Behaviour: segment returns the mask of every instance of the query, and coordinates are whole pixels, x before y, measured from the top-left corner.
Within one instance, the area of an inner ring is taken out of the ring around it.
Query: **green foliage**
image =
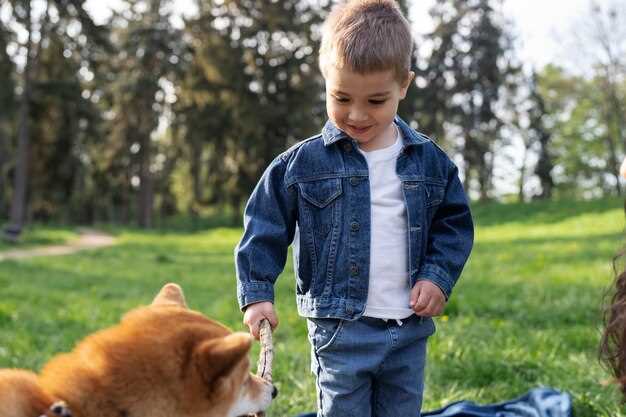
[[[430,52],[418,66],[417,73],[419,105],[415,117],[424,131],[441,139],[449,149],[454,149],[462,155],[466,190],[475,189],[480,193],[481,200],[489,198],[493,189],[494,157],[504,123],[502,113],[512,110],[505,106],[504,97],[514,85],[511,80],[521,69],[512,58],[512,41],[510,33],[506,29],[506,21],[499,11],[500,0],[452,0],[436,2],[430,13],[436,25],[433,31],[425,37]]]
[[[616,181],[615,170],[610,164],[614,152],[623,146],[614,142],[614,138],[607,129],[604,118],[606,109],[602,104],[602,81],[596,78],[590,79],[570,75],[559,67],[550,65],[544,68],[539,74],[538,80],[540,93],[545,99],[547,116],[545,118],[552,132],[551,151],[559,168],[555,173],[555,184],[557,188],[557,195],[575,195],[587,197],[604,193],[611,193],[615,188]]]
[[[227,204],[237,211],[270,161],[293,143],[316,133],[321,129],[323,108],[321,97],[322,85],[316,59],[318,40],[314,33],[315,26],[320,24],[324,6],[298,0],[287,0],[278,2],[220,1],[205,0],[198,2],[200,13],[185,23],[192,54],[186,62],[188,69],[177,93],[178,99],[174,109],[176,116],[175,127],[184,144],[183,151],[187,158],[190,196],[186,195],[187,209],[195,215],[206,206]]]
[[[512,398],[537,385],[549,385],[572,393],[576,417],[622,417],[616,388],[605,383],[609,378],[597,361],[602,302],[613,278],[610,261],[624,241],[624,217],[621,199],[587,201],[538,202],[531,204],[481,204],[473,207],[477,225],[475,250],[443,316],[436,319],[438,330],[429,345],[424,409],[430,410],[455,400],[468,399],[484,403]],[[116,322],[125,311],[137,305],[148,303],[164,282],[175,281],[184,287],[190,306],[239,330],[244,330],[235,297],[233,249],[242,231],[236,228],[220,228],[192,233],[117,230],[120,246],[63,257],[41,258],[17,262],[0,262],[0,366],[40,367],[54,353],[65,351],[86,334]],[[304,321],[297,315],[293,295],[293,270],[290,262],[275,288],[280,325],[275,335],[276,356],[274,378],[281,392],[268,416],[290,416],[316,408],[314,380],[309,371],[309,354]],[[256,361],[258,346],[250,355]]]
[[[333,2],[301,0],[266,1],[234,0],[195,0],[196,13],[185,13],[185,19],[177,20],[172,11],[172,0],[118,1],[118,10],[104,26],[94,25],[83,2],[45,1],[46,11],[26,0],[11,0],[4,5],[0,35],[0,214],[9,218],[9,199],[24,201],[19,212],[27,219],[83,223],[102,221],[156,226],[189,214],[197,218],[227,210],[231,225],[238,221],[245,200],[270,160],[294,143],[319,132],[326,118],[323,97],[323,82],[317,64],[320,25]],[[586,46],[589,67],[583,77],[551,65],[540,70],[535,81],[521,73],[513,40],[514,26],[501,13],[502,0],[438,0],[431,11],[435,26],[432,32],[421,37],[412,63],[418,77],[399,107],[399,114],[443,146],[458,164],[472,197],[510,199],[499,184],[513,185],[519,173],[517,197],[593,198],[618,193],[617,167],[626,150],[626,86],[622,62],[624,42],[618,30],[625,15],[613,5],[592,8],[586,20],[591,25]],[[29,105],[30,140],[18,140],[18,105],[25,90],[31,98],[22,102]],[[24,66],[25,36],[31,19],[37,35],[32,38],[32,82],[27,82]],[[401,0],[400,7],[408,14],[412,2]],[[525,148],[522,156],[517,146],[521,138]],[[28,166],[25,175],[17,168]]]

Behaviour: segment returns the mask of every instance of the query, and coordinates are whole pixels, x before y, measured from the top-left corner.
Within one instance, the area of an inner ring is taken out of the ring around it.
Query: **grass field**
[[[0,239],[0,251],[21,248],[19,249],[42,245],[53,245],[65,243],[77,237],[77,233],[62,227],[56,226],[37,226],[35,227],[29,227],[24,230],[19,243],[16,245],[11,245]],[[4,222],[0,221],[0,225]]]
[[[430,410],[463,398],[485,403],[513,398],[538,385],[552,386],[572,393],[576,417],[623,416],[615,387],[605,385],[608,377],[597,361],[602,299],[613,278],[611,260],[624,241],[624,218],[621,199],[586,202],[534,203],[530,205],[490,205],[474,207],[477,229],[475,249],[444,315],[436,320],[438,329],[429,346],[424,410]],[[116,322],[126,310],[149,301],[164,282],[175,281],[184,287],[190,306],[238,330],[244,330],[235,298],[233,250],[242,230],[235,228],[219,228],[193,233],[119,231],[120,244],[116,247],[64,257],[0,262],[0,367],[21,367],[37,369],[54,353],[70,349],[74,342],[90,332]],[[268,415],[275,417],[289,417],[315,408],[314,381],[309,372],[309,356],[304,323],[295,312],[293,273],[290,261],[277,286],[277,306],[281,323],[275,335],[276,351],[274,378],[281,392]],[[257,348],[250,354],[256,359]]]

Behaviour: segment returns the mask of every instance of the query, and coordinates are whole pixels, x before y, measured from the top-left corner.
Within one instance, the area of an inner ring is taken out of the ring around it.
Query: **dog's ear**
[[[201,374],[207,383],[210,384],[221,377],[229,374],[237,364],[247,356],[252,344],[252,336],[246,333],[240,332],[236,332],[223,337],[214,338],[206,341],[197,346],[194,352],[194,361]]]
[[[39,385],[37,376],[33,373],[29,371],[10,369],[4,369],[0,371],[0,416],[24,417],[31,416],[45,415],[53,400]]]
[[[168,283],[163,287],[154,299],[152,303],[153,306],[160,305],[181,306],[179,307],[187,308],[185,298],[182,290],[180,286],[176,284],[172,283]]]

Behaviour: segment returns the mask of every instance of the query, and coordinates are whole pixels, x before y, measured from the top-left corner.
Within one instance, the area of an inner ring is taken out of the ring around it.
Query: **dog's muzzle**
[[[51,405],[48,411],[40,416],[38,417],[72,417],[72,414],[66,403],[62,401],[57,401]]]

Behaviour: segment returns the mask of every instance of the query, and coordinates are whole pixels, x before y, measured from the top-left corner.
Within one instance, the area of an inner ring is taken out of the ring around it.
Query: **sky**
[[[564,59],[563,41],[574,29],[575,24],[581,20],[590,9],[591,0],[505,0],[502,11],[506,18],[512,20],[514,26],[513,31],[518,34],[519,54],[522,59],[538,67],[554,61]],[[427,10],[436,2],[432,0],[414,0],[414,4],[411,10],[411,19],[418,33],[426,32],[433,25]],[[596,0],[600,4],[608,4],[611,0]]]
[[[549,62],[566,59],[565,55],[567,51],[563,47],[563,41],[574,29],[574,25],[583,18],[589,10],[591,0],[504,0],[503,12],[506,17],[511,19],[519,36],[519,55],[525,61],[539,68]],[[412,6],[410,16],[416,34],[427,32],[432,26],[432,22],[428,14],[429,9],[436,0],[412,0]],[[98,23],[102,23],[110,13],[110,8],[118,8],[122,2],[118,0],[86,0],[87,8]],[[179,14],[188,15],[194,12],[193,0],[174,0],[174,8]],[[612,0],[596,0],[600,5],[607,4]]]

